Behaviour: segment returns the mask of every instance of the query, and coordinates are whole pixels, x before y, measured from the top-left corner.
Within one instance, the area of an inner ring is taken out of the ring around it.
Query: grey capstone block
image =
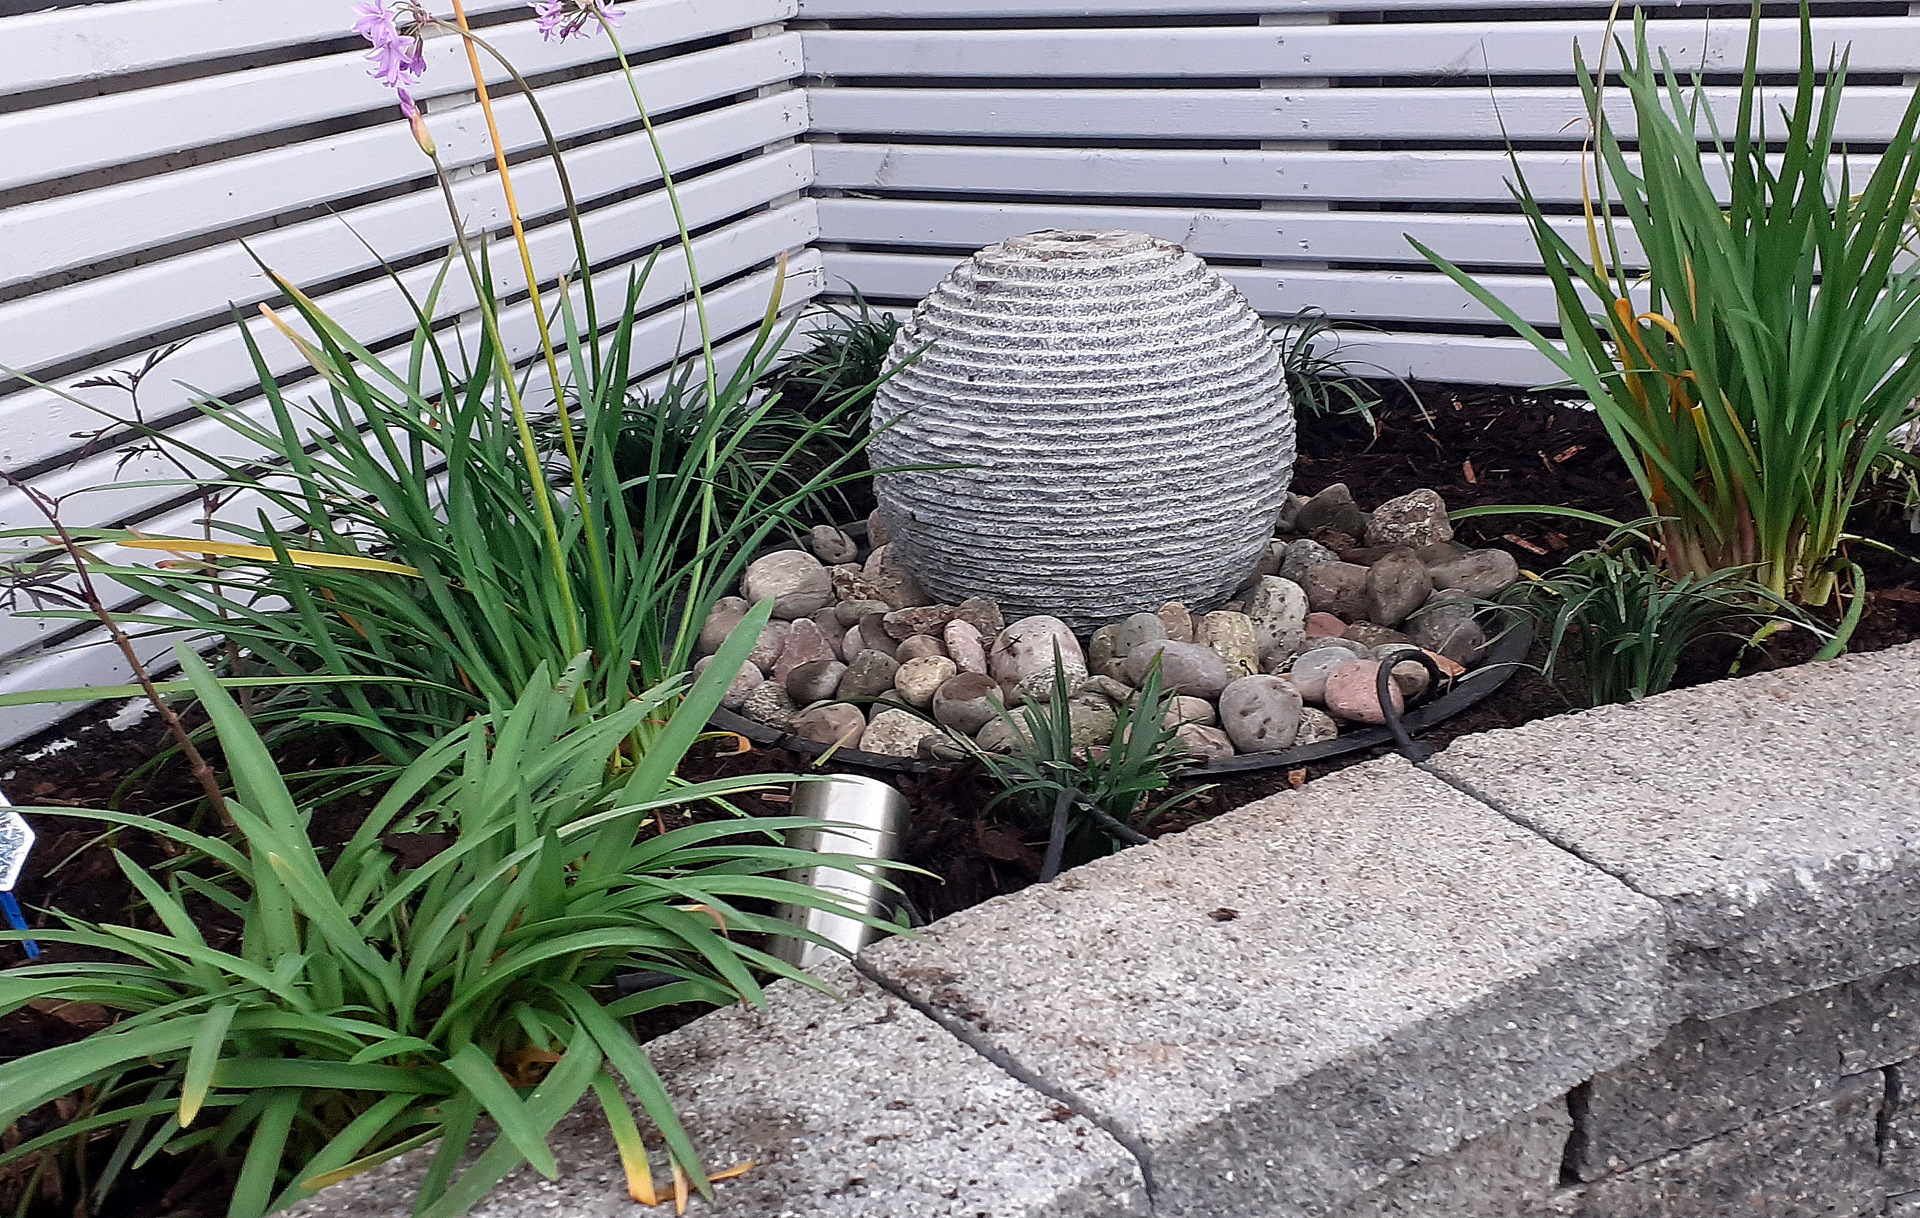
[[[742,1177],[716,1186],[721,1212],[732,1218],[1113,1218],[1148,1215],[1147,1194],[1135,1160],[1105,1132],[998,1070],[931,1021],[838,962],[820,974],[851,1001],[844,1003],[786,981],[769,988],[770,1011],[730,1009],[712,1014],[648,1046],[710,1171],[749,1159],[758,1164]],[[631,1218],[639,1211],[628,1197],[618,1154],[591,1099],[564,1121],[551,1140],[563,1174],[551,1182],[524,1168],[500,1184],[472,1213],[473,1218],[520,1218],[541,1213],[580,1218]],[[326,1190],[288,1213],[295,1218],[404,1218],[431,1147]],[[665,1157],[655,1146],[656,1173],[665,1176]]]
[[[1588,1076],[1645,1052],[1664,1034],[1662,923],[1657,906],[1396,758],[1345,771],[1182,833],[942,920],[915,942],[896,940],[869,950],[862,964],[1117,1133],[1148,1160],[1158,1218],[1316,1215],[1562,1094]]]
[[[1712,1017],[1920,961],[1920,903],[1910,899],[1920,881],[1920,644],[1670,693],[1634,705],[1604,708],[1457,740],[1431,764],[1526,824],[1662,903],[1670,916],[1678,1013]]]
[[[1891,1085],[1888,1089],[1892,1102],[1884,1124],[1882,1154],[1882,1162],[1887,1171],[1907,1182],[1907,1187],[1920,1187],[1920,1071],[1912,1061],[1894,1065],[1888,1072]]]
[[[1831,991],[1839,1025],[1841,1068],[1847,1074],[1920,1057],[1920,967],[1909,967],[1844,985]]]
[[[1813,1101],[1836,1086],[1841,1078],[1838,1015],[1832,990],[1713,1020],[1684,1020],[1651,1054],[1594,1076],[1586,1093],[1582,1137],[1575,1143],[1572,1165],[1581,1179],[1590,1179],[1653,1159],[1769,1115]]]
[[[1884,1213],[1885,1218],[1920,1218],[1920,1192],[1909,1192],[1887,1198]]]
[[[1880,1213],[1887,1190],[1876,1157],[1875,1129],[1883,1088],[1879,1071],[1850,1078],[1829,1098],[1764,1120],[1628,1171],[1560,1194],[1548,1212],[1570,1218],[1827,1218]]]
[[[1555,1191],[1572,1122],[1565,1098],[1551,1101],[1445,1154],[1412,1164],[1401,1174],[1336,1211],[1332,1218],[1487,1218],[1499,1214],[1512,1214],[1550,1200]]]

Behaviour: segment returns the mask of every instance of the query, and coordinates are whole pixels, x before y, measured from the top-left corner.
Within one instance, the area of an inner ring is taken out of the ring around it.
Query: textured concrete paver
[[[1920,905],[1909,899],[1920,879],[1920,644],[1671,693],[1631,706],[1606,708],[1457,740],[1432,762],[1437,770],[1662,903],[1671,917],[1676,990],[1683,1013],[1715,1016],[1920,961]]]
[[[1448,1153],[1413,1164],[1381,1186],[1338,1210],[1332,1218],[1495,1218],[1502,1215],[1516,1215],[1552,1200],[1572,1122],[1566,1102],[1558,1099],[1524,1114]]]
[[[1007,1076],[911,1007],[838,965],[822,972],[849,1004],[785,982],[769,989],[770,1012],[719,1011],[649,1046],[710,1171],[749,1159],[758,1163],[746,1176],[718,1185],[718,1211],[695,1200],[696,1210],[744,1218],[1135,1218],[1150,1212],[1136,1161],[1106,1133]],[[591,1099],[564,1121],[552,1140],[564,1174],[553,1182],[523,1168],[472,1211],[473,1218],[520,1218],[541,1213],[576,1218],[630,1218],[643,1212],[627,1196],[620,1160]],[[409,1213],[425,1150],[329,1189],[289,1213],[296,1218],[400,1218]],[[664,1154],[654,1155],[664,1179]]]
[[[1782,1113],[1631,1170],[1562,1194],[1546,1212],[1569,1218],[1837,1218],[1880,1213],[1887,1189],[1878,1165],[1875,1132],[1884,1089],[1879,1071],[1847,1079],[1830,1098]]]
[[[867,952],[862,963],[1144,1148],[1154,1177],[1158,1218],[1321,1213],[1420,1158],[1445,1152],[1654,1045],[1664,1033],[1662,922],[1656,905],[1434,779],[1394,758],[1355,768],[1169,838],[943,920],[920,942],[894,941]]]

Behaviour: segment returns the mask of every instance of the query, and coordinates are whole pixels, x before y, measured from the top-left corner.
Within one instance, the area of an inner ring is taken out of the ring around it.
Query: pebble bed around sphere
[[[1194,255],[1142,233],[1047,231],[991,245],[957,269],[918,308],[892,348],[893,362],[920,353],[881,386],[874,403],[873,466],[952,464],[970,467],[882,475],[875,489],[909,569],[935,599],[991,598],[1012,618],[1046,613],[1081,631],[1177,600],[1199,611],[1219,606],[1249,577],[1273,534],[1295,460],[1294,420],[1278,350],[1249,302]]]

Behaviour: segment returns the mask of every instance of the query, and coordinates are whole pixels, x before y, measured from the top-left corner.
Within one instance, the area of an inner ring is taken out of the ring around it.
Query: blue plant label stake
[[[4,915],[7,925],[18,932],[29,929],[13,892],[24,870],[28,855],[35,841],[35,835],[22,815],[10,807],[0,807],[0,915]],[[38,944],[29,939],[21,942],[29,959],[37,959],[40,955]]]

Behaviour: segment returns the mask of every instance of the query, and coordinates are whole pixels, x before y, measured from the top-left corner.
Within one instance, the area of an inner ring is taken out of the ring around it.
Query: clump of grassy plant
[[[1844,54],[1817,66],[1808,5],[1800,4],[1800,68],[1783,129],[1770,132],[1757,67],[1761,5],[1753,4],[1737,116],[1723,129],[1700,77],[1686,84],[1665,58],[1649,51],[1644,12],[1636,14],[1633,42],[1618,39],[1619,80],[1631,97],[1634,126],[1618,132],[1602,106],[1609,69],[1591,70],[1576,49],[1576,67],[1588,105],[1591,137],[1584,249],[1558,234],[1515,161],[1516,193],[1556,292],[1563,338],[1551,339],[1438,253],[1414,246],[1543,353],[1592,400],[1658,523],[1662,561],[1673,574],[1710,582],[1727,569],[1747,569],[1772,596],[1816,607],[1830,604],[1844,575],[1855,588],[1853,609],[1828,650],[1842,648],[1861,604],[1861,571],[1844,555],[1844,529],[1857,495],[1920,391],[1920,277],[1902,256],[1920,169],[1920,89],[1892,130],[1865,187],[1857,190],[1834,132],[1847,74]]]
[[[1152,797],[1171,788],[1175,771],[1190,763],[1167,720],[1171,697],[1164,689],[1156,662],[1132,701],[1114,708],[1114,725],[1103,743],[1075,744],[1072,689],[1057,653],[1053,686],[1048,700],[1029,699],[1016,711],[996,706],[999,722],[1014,736],[1014,747],[1005,755],[977,748],[972,750],[1000,790],[987,807],[1011,804],[1030,822],[1050,827],[1050,845],[1040,879],[1052,880],[1069,857],[1079,862],[1146,839],[1143,832],[1160,817],[1209,788],[1190,788],[1155,803]]]
[[[867,405],[886,372],[886,360],[902,324],[895,315],[874,309],[857,289],[853,289],[851,303],[825,302],[821,307],[825,313],[803,336],[808,346],[776,367],[763,382],[784,404],[804,417],[818,421],[836,420],[839,426],[857,435],[866,431]]]
[[[80,1111],[60,1128],[0,1152],[0,1168],[63,1143],[101,1144],[92,1179],[95,1201],[156,1154],[231,1153],[239,1168],[229,1218],[256,1218],[413,1148],[440,1139],[414,1207],[420,1218],[453,1218],[521,1163],[556,1174],[547,1135],[581,1098],[594,1095],[619,1146],[634,1199],[652,1203],[658,1191],[623,1085],[662,1136],[676,1181],[707,1187],[699,1157],[627,1019],[672,1003],[763,1002],[759,973],[806,978],[742,937],[795,930],[757,910],[780,900],[861,917],[821,890],[779,878],[794,866],[873,866],[782,847],[780,834],[809,820],[723,818],[657,834],[656,812],[774,782],[765,775],[685,785],[673,773],[753,641],[740,636],[690,692],[662,685],[599,717],[582,715],[576,701],[592,669],[582,657],[556,683],[540,668],[519,696],[447,734],[402,772],[342,848],[321,853],[307,834],[313,808],[295,802],[255,728],[199,658],[182,646],[185,675],[212,720],[232,778],[233,839],[212,838],[148,816],[62,809],[62,813],[147,830],[199,861],[155,875],[121,856],[122,870],[161,924],[157,931],[79,921],[32,935],[74,949],[69,957],[0,974],[0,1017],[31,1004],[95,1003],[119,1015],[109,1030],[0,1065],[0,1128],[49,1100],[79,1092]],[[450,845],[421,866],[405,867],[382,842],[392,831],[449,833]],[[613,778],[606,758],[647,719],[658,720],[647,755]],[[623,971],[665,974],[670,982],[620,999],[612,982]]]
[[[1407,380],[1377,365],[1345,358],[1340,354],[1344,343],[1339,326],[1322,310],[1307,307],[1273,329],[1272,337],[1279,349],[1292,405],[1297,412],[1319,417],[1347,415],[1360,417],[1370,427],[1375,426],[1375,412],[1384,400],[1373,382],[1384,379],[1398,383],[1424,414],[1426,409]]]
[[[1755,643],[1784,626],[1814,627],[1806,614],[1755,581],[1750,570],[1732,569],[1704,574],[1671,572],[1653,559],[1642,535],[1622,533],[1601,547],[1578,554],[1561,568],[1514,585],[1505,600],[1534,617],[1537,635],[1546,639],[1545,677],[1573,699],[1591,706],[1636,701],[1671,689],[1683,660],[1715,638]]]

